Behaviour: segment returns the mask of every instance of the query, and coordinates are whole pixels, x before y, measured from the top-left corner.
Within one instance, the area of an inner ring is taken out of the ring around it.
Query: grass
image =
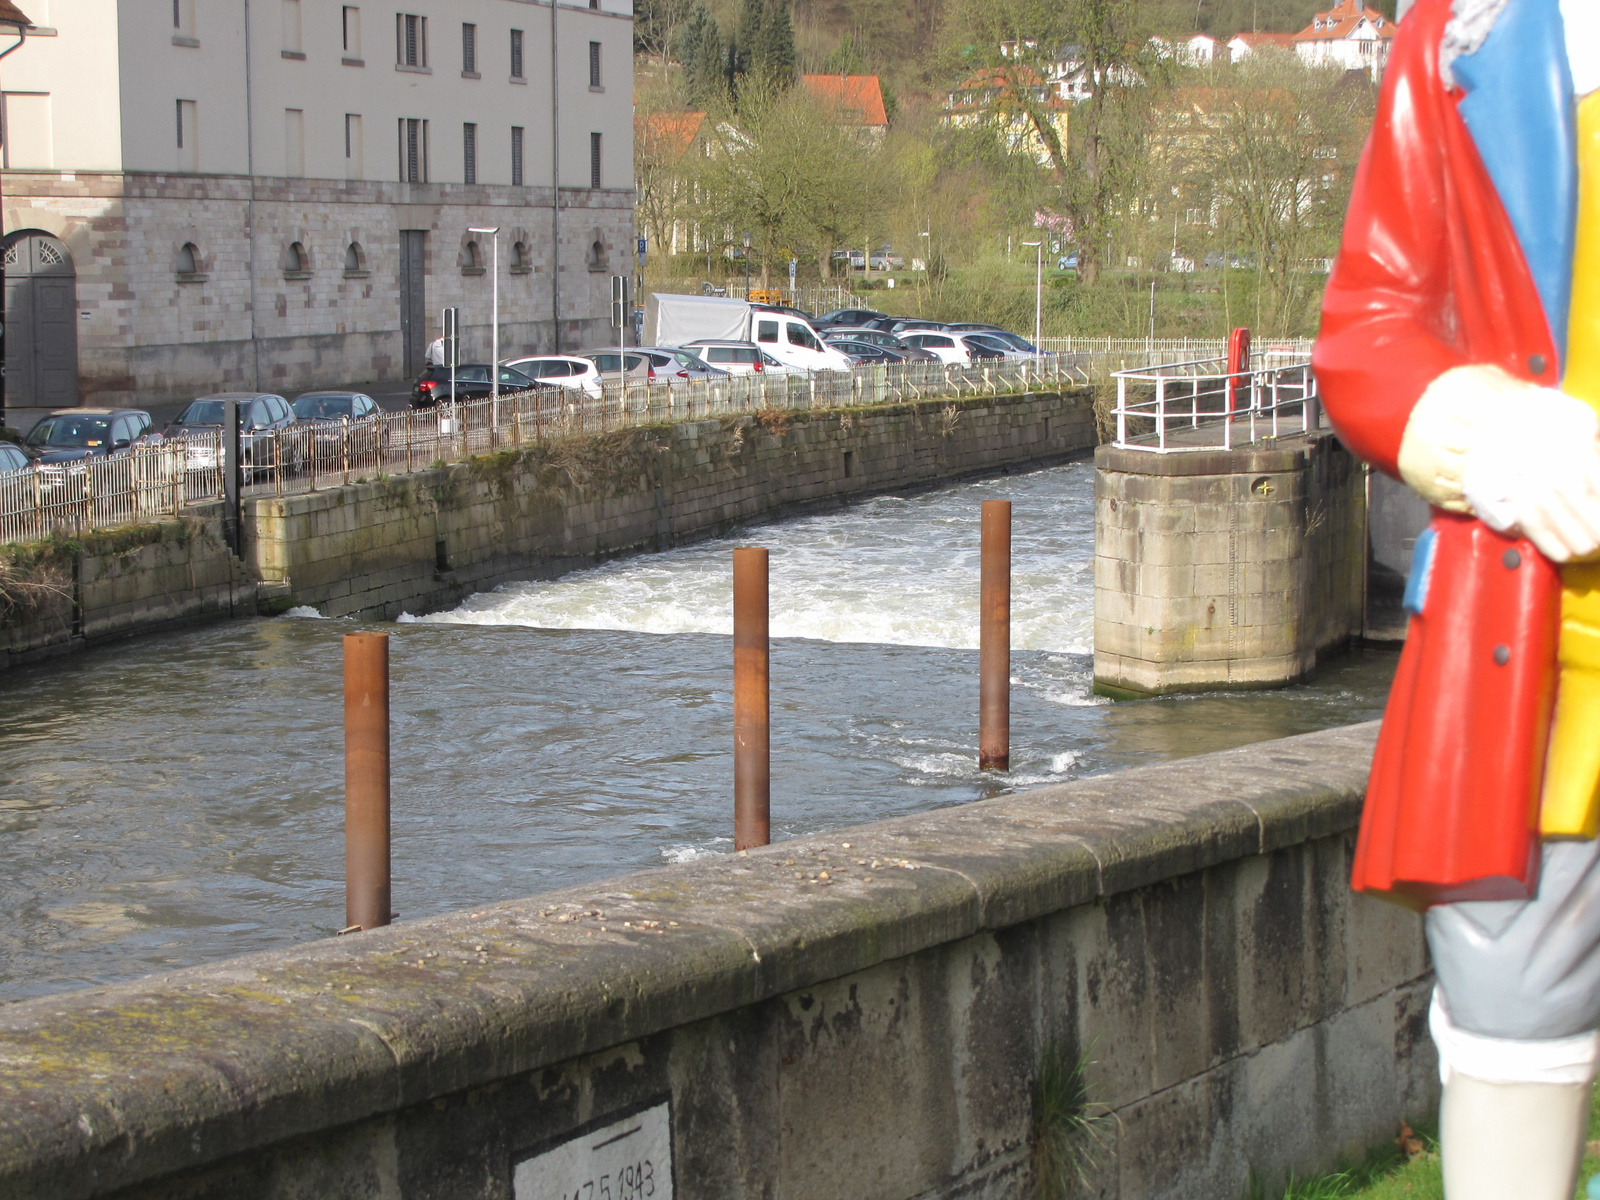
[[[1280,1200],[1443,1200],[1444,1195],[1437,1141],[1423,1133],[1424,1152],[1408,1160],[1397,1146],[1380,1148],[1361,1165],[1306,1181],[1291,1181]],[[1577,1200],[1586,1197],[1585,1185],[1590,1176],[1600,1173],[1600,1155],[1594,1152],[1600,1145],[1600,1086],[1591,1105],[1587,1149],[1575,1192]],[[1266,1200],[1266,1193],[1258,1188],[1247,1193],[1248,1200]]]

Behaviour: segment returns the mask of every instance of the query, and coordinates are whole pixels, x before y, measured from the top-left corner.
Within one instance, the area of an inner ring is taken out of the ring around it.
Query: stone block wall
[[[193,508],[185,516],[148,524],[98,530],[73,538],[7,549],[9,560],[19,567],[23,577],[45,585],[22,604],[0,613],[0,668],[120,637],[257,612],[257,581],[223,541],[221,504]]]
[[[609,342],[609,271],[625,272],[633,257],[633,192],[628,189],[563,189],[561,251],[553,245],[552,189],[486,185],[223,176],[14,172],[7,175],[4,229],[39,229],[63,239],[74,258],[81,399],[84,404],[145,404],[244,387],[294,394],[309,388],[402,379],[399,259],[401,230],[426,230],[425,307],[430,342],[444,306],[460,307],[464,356],[486,360],[490,352],[490,278],[466,269],[464,250],[469,226],[500,226],[501,357],[552,350],[556,341],[557,271],[562,349],[582,350]],[[309,274],[286,273],[284,256],[294,241],[307,253]],[[179,276],[179,251],[186,242],[198,248],[198,273]],[[587,260],[595,239],[608,251],[597,265]],[[525,245],[524,264],[514,271],[513,246]],[[481,263],[489,264],[492,250],[480,236]],[[357,247],[357,267],[345,269],[349,247]]]
[[[515,1200],[581,1191],[581,1178],[512,1182],[534,1154],[652,1107],[666,1106],[670,1161],[655,1162],[660,1195],[704,1200],[933,1199],[1030,1195],[1039,1145],[1052,1144],[1085,1170],[1085,1194],[1108,1200],[1238,1200],[1252,1175],[1269,1189],[1356,1157],[1435,1108],[1438,1078],[1425,1018],[1431,984],[1419,916],[1349,892],[1349,858],[1376,725],[1318,733],[998,798],[119,985],[0,1007],[0,1194],[76,1200],[288,1200],[317,1195],[409,1200]],[[1035,1105],[1081,1062],[1093,1135],[1074,1137]]]
[[[1321,653],[1361,634],[1366,562],[1364,469],[1330,433],[1241,449],[1168,453],[1101,447],[1096,453],[1095,667],[1096,689],[1110,695],[1144,695],[1228,687],[1282,685],[1308,672]]]
[[[1086,392],[942,400],[854,409],[782,412],[640,428],[545,443],[491,457],[312,494],[247,502],[245,555],[262,579],[284,584],[297,604],[311,604],[329,616],[367,614],[390,618],[452,606],[467,594],[513,579],[549,577],[621,554],[658,549],[858,497],[1068,458],[1095,445],[1093,414]]]

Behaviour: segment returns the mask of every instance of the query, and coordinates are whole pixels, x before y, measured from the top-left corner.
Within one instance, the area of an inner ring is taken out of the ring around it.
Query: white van
[[[810,371],[821,370],[851,370],[852,363],[845,354],[825,344],[807,322],[802,319],[775,312],[758,311],[752,315],[754,339],[761,349],[792,370]]]

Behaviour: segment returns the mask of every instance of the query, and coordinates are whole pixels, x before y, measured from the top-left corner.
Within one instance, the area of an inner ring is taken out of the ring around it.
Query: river
[[[1109,704],[1091,695],[1093,467],[1079,462],[1035,473],[866,502],[836,512],[747,530],[743,535],[474,596],[457,610],[380,626],[295,615],[133,640],[0,675],[0,1001],[13,1000],[330,935],[343,922],[341,634],[377,627],[392,633],[394,899],[402,921],[731,849],[731,546],[750,543],[771,549],[773,840],[977,799],[1010,790],[1379,716],[1396,656],[1368,650],[1340,657],[1294,688]],[[978,502],[994,497],[1014,500],[1012,772],[976,771]]]

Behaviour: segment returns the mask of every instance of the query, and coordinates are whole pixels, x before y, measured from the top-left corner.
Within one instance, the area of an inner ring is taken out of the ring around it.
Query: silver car
[[[648,357],[651,363],[651,381],[677,385],[697,381],[726,378],[730,372],[713,366],[689,350],[681,348],[659,347],[639,347],[638,351]]]

